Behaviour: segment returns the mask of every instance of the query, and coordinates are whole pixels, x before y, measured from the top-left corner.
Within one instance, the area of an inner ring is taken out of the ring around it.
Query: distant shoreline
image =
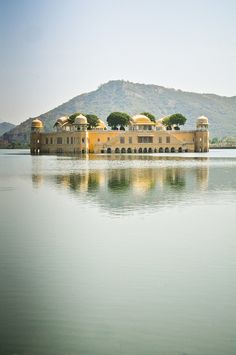
[[[214,146],[210,145],[209,149],[236,149],[236,146]]]

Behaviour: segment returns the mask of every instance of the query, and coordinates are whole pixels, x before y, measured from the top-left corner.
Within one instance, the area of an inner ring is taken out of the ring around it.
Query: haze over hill
[[[209,118],[210,130],[211,137],[216,136],[221,137],[229,135],[236,135],[236,96],[232,97],[225,97],[212,94],[202,94],[172,89],[159,86],[142,84],[119,80],[114,80],[100,86],[97,90],[77,96],[57,107],[45,113],[38,116],[43,122],[46,131],[52,130],[55,120],[61,116],[77,112],[97,114],[104,121],[111,111],[121,111],[126,112],[132,115],[141,112],[148,111],[154,114],[158,120],[158,118],[177,112],[181,113],[187,117],[187,122],[184,129],[194,129],[197,116],[204,115]],[[8,132],[4,134],[4,138],[10,142],[14,141],[25,142],[29,141],[31,121],[34,118],[30,118],[25,121]]]

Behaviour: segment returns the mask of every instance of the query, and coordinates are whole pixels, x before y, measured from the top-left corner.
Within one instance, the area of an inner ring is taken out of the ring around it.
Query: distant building
[[[167,130],[162,123],[163,118],[153,122],[146,116],[140,114],[132,117],[129,125],[126,131],[120,130],[109,130],[103,121],[99,120],[99,125],[91,131],[87,129],[88,125],[87,118],[80,113],[75,119],[72,124],[66,116],[58,119],[54,125],[55,131],[48,133],[43,133],[43,123],[38,119],[32,120],[31,131],[31,154],[75,154],[80,153],[84,154],[89,153],[101,154],[138,153],[201,152],[209,152],[209,144],[208,119],[204,116],[199,117],[196,122],[196,129],[187,131],[175,130]]]

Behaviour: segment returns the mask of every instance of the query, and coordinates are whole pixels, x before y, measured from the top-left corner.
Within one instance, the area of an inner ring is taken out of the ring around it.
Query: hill
[[[7,122],[0,122],[0,136],[4,134],[4,133],[9,131],[15,127],[15,125],[11,123]]]
[[[231,136],[236,135],[236,96],[232,97],[224,97],[213,94],[202,94],[184,91],[158,86],[127,82],[128,81],[114,80],[102,85],[97,90],[77,96],[65,103],[39,116],[44,123],[46,131],[51,130],[56,119],[63,115],[70,114],[75,112],[92,113],[97,114],[100,118],[105,120],[109,113],[113,111],[123,111],[133,115],[144,111],[148,111],[156,115],[157,118],[177,112],[180,112],[188,118],[185,128],[187,129],[195,127],[196,118],[201,115],[206,115],[209,119],[211,137],[216,136],[221,137],[229,135]],[[31,122],[34,118],[30,118],[3,135],[10,142],[14,141],[25,142],[29,140]]]

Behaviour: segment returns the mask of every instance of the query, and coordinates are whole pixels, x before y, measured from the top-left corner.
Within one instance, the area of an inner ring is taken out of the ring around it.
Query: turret
[[[74,128],[76,131],[80,131],[80,142],[78,148],[79,152],[84,153],[88,153],[89,148],[88,145],[88,133],[87,129],[88,125],[87,119],[84,115],[80,114],[75,118],[75,119],[73,123]]]
[[[209,150],[209,141],[208,122],[208,118],[204,116],[200,116],[197,120],[196,122],[195,141],[195,152],[208,152]]]
[[[208,118],[204,116],[200,116],[197,120],[196,122],[196,126],[197,130],[204,131],[208,130]]]
[[[87,119],[84,115],[80,114],[81,115],[76,116],[75,121],[74,119],[73,125],[77,127],[77,130],[84,131],[88,130],[87,129],[88,124]]]
[[[43,124],[41,120],[38,119],[34,119],[31,124],[31,132],[35,132],[39,133],[41,132],[43,128]]]
[[[43,124],[41,120],[37,119],[34,119],[31,124],[31,138],[30,140],[31,154],[40,154],[41,148],[41,133],[43,128]]]

